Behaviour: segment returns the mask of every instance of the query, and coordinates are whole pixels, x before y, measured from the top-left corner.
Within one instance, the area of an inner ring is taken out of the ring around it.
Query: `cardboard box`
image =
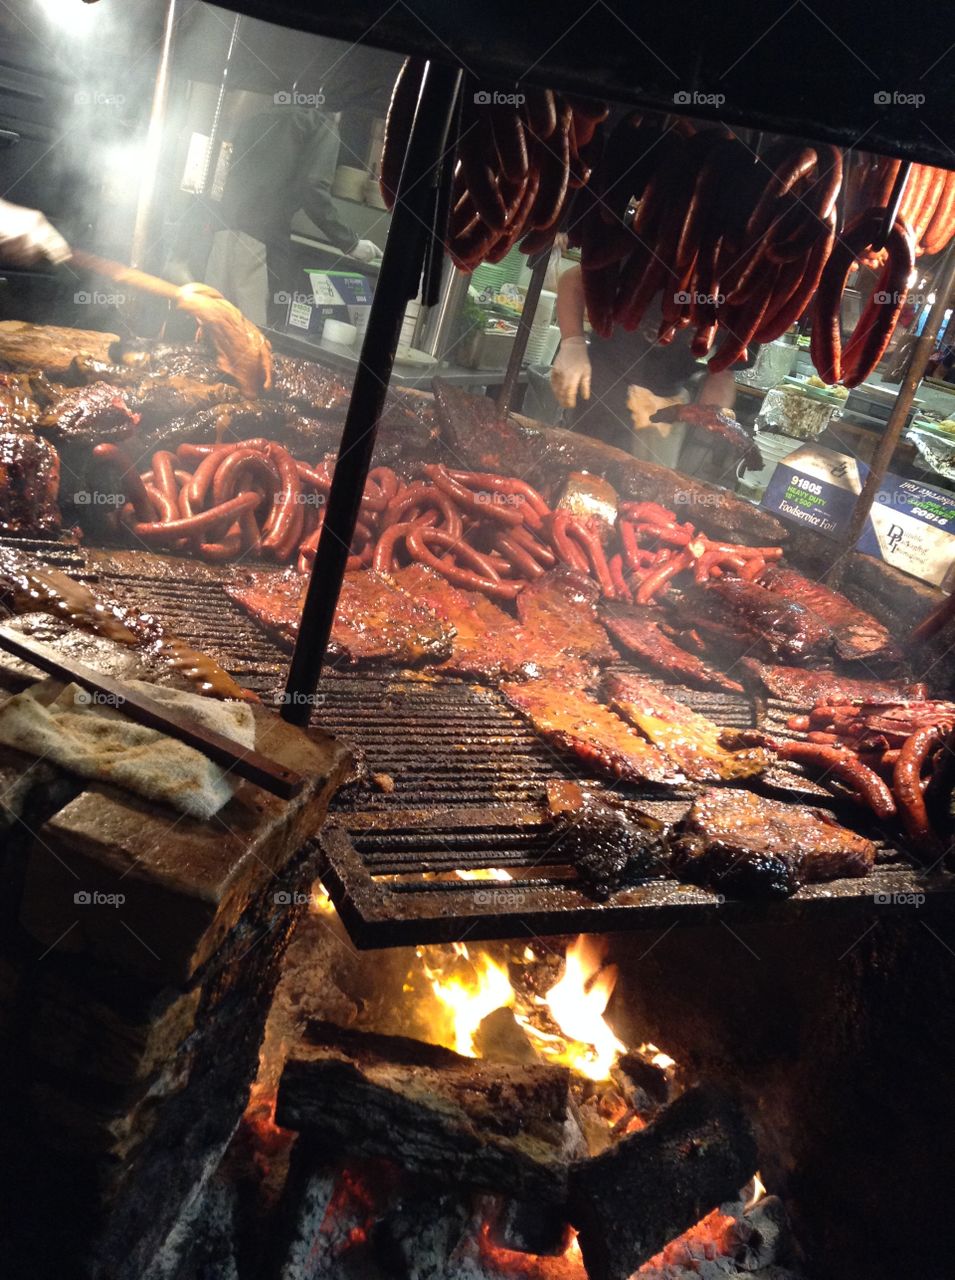
[[[366,329],[374,289],[362,273],[308,269],[309,295],[294,295],[290,298],[286,322],[288,327],[321,336],[326,319],[334,318],[354,325],[358,332],[357,340],[359,344]]]

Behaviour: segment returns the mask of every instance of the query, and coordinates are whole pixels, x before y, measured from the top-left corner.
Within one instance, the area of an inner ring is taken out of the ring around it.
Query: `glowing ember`
[[[499,868],[484,868],[475,870],[466,870],[456,869],[454,873],[457,877],[466,880],[478,880],[509,881],[513,878],[507,871]]]
[[[490,956],[482,952],[472,959],[465,944],[454,944],[459,959],[468,961],[466,965],[455,966],[455,972],[448,974],[437,973],[425,966],[425,971],[435,995],[451,1015],[452,1024],[451,1047],[464,1056],[479,1057],[474,1042],[474,1036],[482,1020],[496,1009],[513,1005],[515,996],[506,968],[496,963]]]
[[[605,946],[601,940],[581,934],[567,950],[564,975],[547,994],[546,1002],[553,1018],[563,1033],[573,1041],[559,1058],[579,1073],[595,1081],[608,1080],[611,1068],[619,1055],[627,1048],[615,1035],[605,1020],[604,1014],[619,973],[615,965],[604,966]]]
[[[675,1060],[651,1043],[646,1043],[639,1046],[638,1052],[661,1070],[665,1072],[676,1065]]]

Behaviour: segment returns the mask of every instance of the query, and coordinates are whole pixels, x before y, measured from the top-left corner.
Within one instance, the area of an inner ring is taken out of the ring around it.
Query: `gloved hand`
[[[587,351],[586,340],[581,336],[562,339],[559,351],[551,369],[550,381],[554,394],[560,405],[566,408],[576,407],[578,391],[584,400],[589,400],[591,388],[591,364]]]
[[[54,264],[59,264],[69,259],[71,255],[69,245],[40,211],[26,208],[0,199],[0,260],[10,265],[29,266],[45,259]]]
[[[369,262],[382,258],[382,251],[373,241],[366,239],[360,239],[351,251],[350,256],[362,262]]]
[[[635,430],[654,428],[665,438],[669,435],[673,424],[652,422],[651,417],[655,412],[672,405],[685,403],[685,395],[681,393],[675,396],[657,396],[646,388],[636,384],[630,384],[627,389],[627,406],[631,416],[632,424]]]

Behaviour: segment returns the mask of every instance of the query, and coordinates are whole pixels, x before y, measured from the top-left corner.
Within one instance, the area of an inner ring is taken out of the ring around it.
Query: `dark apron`
[[[702,371],[690,351],[691,330],[680,330],[670,345],[657,345],[642,329],[631,333],[616,325],[612,336],[606,340],[591,334],[589,352],[592,367],[591,396],[589,401],[579,401],[572,423],[572,428],[630,452],[633,429],[626,401],[628,385],[637,384],[660,396],[674,396],[685,389],[692,376]],[[651,332],[655,337],[656,323],[651,318]]]

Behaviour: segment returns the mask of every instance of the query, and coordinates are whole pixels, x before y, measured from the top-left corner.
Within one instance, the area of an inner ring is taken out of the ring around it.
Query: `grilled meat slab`
[[[0,533],[20,535],[46,535],[60,528],[60,513],[57,501],[60,477],[60,460],[55,448],[49,443],[28,432],[0,431]]]
[[[702,590],[688,595],[684,604],[685,613],[702,630],[713,630],[724,638],[733,631],[745,642],[747,638],[776,657],[787,661],[808,663],[824,658],[830,653],[833,641],[832,632],[827,624],[803,605],[785,598],[756,583],[739,579],[723,578],[712,582]]]
[[[796,667],[766,664],[751,658],[742,658],[743,665],[750,674],[759,679],[770,693],[799,707],[808,709],[820,703],[835,704],[850,702],[865,702],[878,703],[925,698],[927,690],[924,684],[888,679],[865,679],[840,675],[830,671],[814,671]]]
[[[485,680],[528,678],[540,673],[530,654],[530,637],[524,629],[481,593],[462,591],[425,565],[416,563],[392,572],[391,578],[414,600],[430,609],[449,629],[453,637],[451,655],[439,668],[451,674]]]
[[[36,430],[59,447],[73,443],[95,443],[121,440],[131,435],[137,426],[138,418],[130,409],[122,393],[106,382],[97,382],[86,386],[69,389],[44,411],[38,420]]]
[[[101,362],[108,362],[110,347],[119,340],[116,334],[65,327],[40,325],[19,321],[1,321],[0,326],[0,369],[12,371],[45,372],[51,377],[58,378],[64,376],[77,356],[90,358]]]
[[[657,423],[683,422],[716,435],[730,444],[743,461],[747,470],[759,470],[765,465],[756,441],[744,429],[734,416],[714,405],[690,404],[677,404],[660,409],[651,415],[651,421]]]
[[[875,848],[872,842],[838,825],[824,810],[772,801],[738,789],[711,789],[698,798],[681,821],[670,831],[671,869],[682,878],[742,896],[785,897],[804,884],[866,875],[874,866]]]
[[[540,737],[561,751],[574,757],[588,770],[632,783],[674,783],[682,781],[682,775],[658,749],[643,738],[610,709],[586,694],[575,689],[565,680],[554,674],[522,684],[503,682],[499,687],[508,703],[526,717]]]
[[[732,730],[726,730],[667,694],[656,682],[635,674],[608,676],[605,692],[613,710],[634,726],[656,746],[692,781],[730,780],[755,776],[765,769],[768,759],[761,748],[732,749]]]
[[[829,626],[833,630],[835,651],[839,657],[847,660],[874,659],[897,661],[902,655],[886,627],[869,614],[856,606],[842,594],[791,569],[773,567],[768,570],[763,580],[770,590],[804,606]]]
[[[615,608],[601,611],[601,619],[615,644],[628,656],[633,656],[684,683],[693,686],[743,693],[743,686],[705,663],[679,646],[662,631],[658,623],[649,617],[641,616],[635,609]]]
[[[353,664],[389,660],[401,665],[412,665],[424,660],[439,662],[451,655],[452,633],[427,606],[417,603],[388,578],[368,570],[345,574],[328,654]],[[225,587],[226,593],[284,646],[291,649],[298,632],[308,578],[289,570],[285,573],[249,572],[245,585]]]
[[[293,403],[302,412],[314,416],[329,410],[345,410],[350,397],[349,389],[340,379],[314,363],[285,355],[272,355],[272,385],[268,395],[272,398]]]
[[[517,610],[520,621],[532,637],[533,660],[545,671],[559,670],[569,682],[578,683],[593,679],[594,665],[612,662],[616,656],[606,632],[597,617],[596,604],[600,591],[595,583],[570,569],[559,568],[526,585],[517,598]]]
[[[613,796],[585,792],[576,782],[562,780],[549,783],[547,792],[548,810],[556,832],[553,848],[572,862],[578,874],[595,899],[604,900],[618,888],[668,874],[668,867],[664,857],[663,824],[633,811],[633,806],[621,803]]]

